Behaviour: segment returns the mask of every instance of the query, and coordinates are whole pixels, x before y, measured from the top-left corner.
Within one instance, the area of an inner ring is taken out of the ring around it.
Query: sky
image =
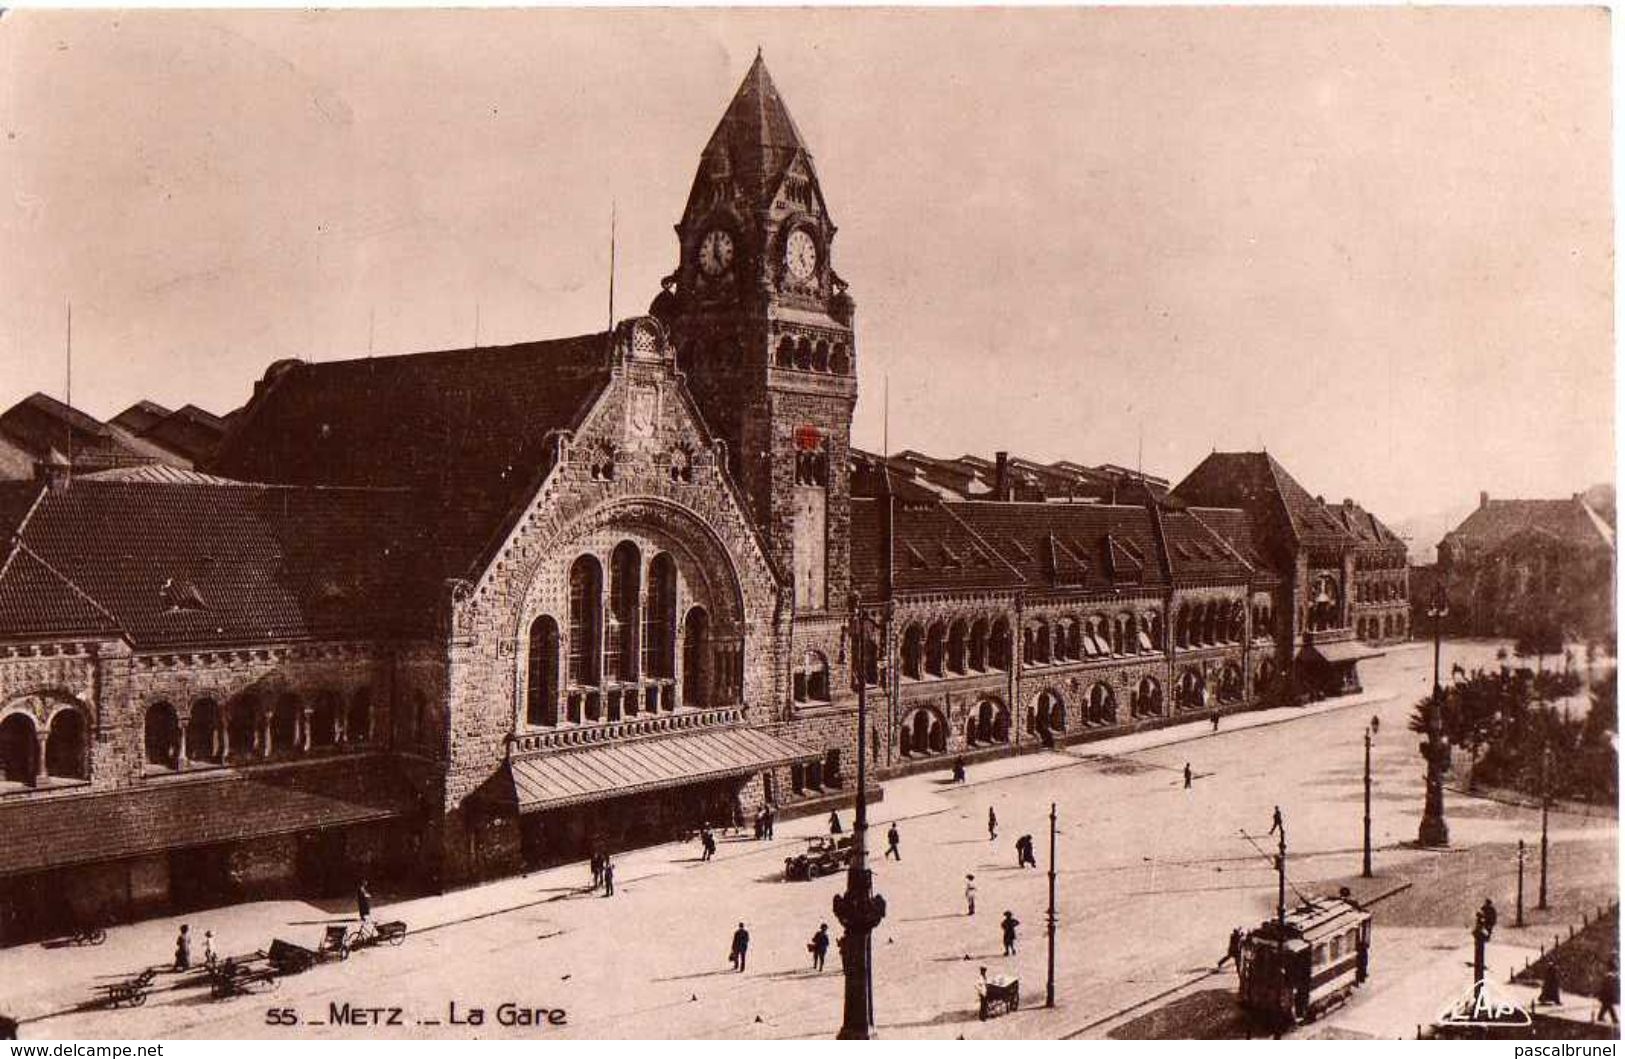
[[[948,456],[1004,450],[1044,461],[1119,462],[1178,480],[1211,450],[1268,449],[1312,492],[1356,499],[1394,524],[1472,507],[1481,488],[1496,496],[1563,496],[1614,476],[1609,16],[1605,9],[1112,9],[200,12],[6,11],[0,31],[0,408],[34,391],[65,393],[67,306],[72,302],[73,404],[105,419],[141,397],[225,412],[243,403],[268,364],[517,342],[602,329],[609,314],[610,215],[616,213],[616,317],[642,313],[677,259],[674,231],[703,147],[759,48],[810,149],[837,226],[832,260],[856,299],[860,394],[853,443]]]

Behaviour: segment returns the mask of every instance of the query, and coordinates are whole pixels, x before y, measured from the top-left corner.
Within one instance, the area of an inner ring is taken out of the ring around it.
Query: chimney
[[[1007,501],[1011,499],[1010,492],[1008,457],[1008,451],[1000,451],[996,453],[995,464],[994,499],[1000,501]]]
[[[1346,510],[1351,510],[1354,506],[1354,501],[1350,498],[1344,498],[1342,502],[1342,507]]]
[[[1489,495],[1487,491],[1481,490],[1479,494],[1479,505],[1480,509],[1487,507],[1489,500]]]

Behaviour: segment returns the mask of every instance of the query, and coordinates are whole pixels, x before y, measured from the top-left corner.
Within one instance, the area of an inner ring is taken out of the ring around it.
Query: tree
[[[1549,614],[1533,613],[1521,625],[1514,648],[1516,654],[1520,657],[1537,657],[1537,669],[1543,669],[1543,656],[1561,654],[1564,649],[1564,637],[1561,627]]]

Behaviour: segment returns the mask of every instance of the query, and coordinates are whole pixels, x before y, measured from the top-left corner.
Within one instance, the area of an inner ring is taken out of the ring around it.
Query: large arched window
[[[228,757],[232,760],[248,759],[258,750],[261,736],[258,700],[251,695],[242,695],[232,700],[229,705],[227,723]]]
[[[569,658],[568,681],[572,689],[569,700],[569,719],[574,722],[600,719],[599,688],[602,675],[602,569],[594,557],[582,554],[571,566],[569,581]]]
[[[1052,690],[1044,690],[1038,697],[1036,706],[1037,718],[1037,727],[1040,732],[1058,733],[1066,731],[1065,705],[1060,695]]]
[[[308,743],[313,748],[328,747],[336,745],[341,707],[341,702],[337,693],[331,690],[323,690],[318,694],[310,716],[310,730],[308,734]]]
[[[988,667],[988,624],[986,619],[978,618],[971,625],[968,646],[968,662],[970,670],[983,673]]]
[[[1025,663],[1033,665],[1046,664],[1051,661],[1051,653],[1050,632],[1048,624],[1043,619],[1036,619],[1026,625],[1023,631],[1023,659]]]
[[[47,774],[53,778],[76,779],[87,779],[86,754],[86,728],[83,716],[78,709],[59,709],[52,718],[49,726],[45,753]]]
[[[1232,704],[1239,703],[1244,698],[1244,681],[1242,671],[1236,663],[1229,663],[1224,667],[1221,676],[1218,698],[1222,704]]]
[[[559,629],[556,620],[549,615],[540,615],[531,623],[528,641],[526,695],[526,724],[533,726],[553,726],[558,723],[559,671]]]
[[[989,667],[996,670],[1003,671],[1010,669],[1012,658],[1012,636],[1010,626],[1007,620],[1001,617],[994,624],[990,633],[988,649]]]
[[[1114,694],[1110,686],[1104,683],[1096,683],[1089,688],[1085,719],[1089,725],[1108,725],[1116,722],[1116,707]]]
[[[924,658],[924,632],[918,624],[911,624],[904,630],[901,652],[901,660],[903,676],[913,679],[921,679],[924,674],[923,666]]]
[[[710,645],[709,616],[704,608],[697,606],[690,609],[684,619],[683,640],[683,705],[690,707],[702,707],[709,704],[710,688],[709,670],[710,666]]]
[[[1206,706],[1206,692],[1205,681],[1201,673],[1195,669],[1187,669],[1180,674],[1176,692],[1176,707],[1181,710],[1197,710]]]
[[[640,631],[641,577],[641,556],[636,545],[629,541],[621,541],[611,554],[611,627],[607,638],[606,669],[614,679],[624,682],[635,682],[638,678],[639,659],[638,636]]]
[[[661,552],[655,556],[650,565],[644,632],[644,671],[647,677],[658,679],[671,679],[675,674],[675,632],[677,604],[677,573],[675,561],[669,553]]]
[[[21,712],[14,712],[0,722],[0,776],[5,782],[31,784],[35,782],[36,772],[34,761],[37,750],[35,727],[31,717]]]
[[[824,655],[814,650],[809,650],[804,653],[800,664],[794,672],[794,700],[799,703],[821,703],[830,701],[829,667]]]
[[[302,704],[296,695],[290,693],[279,696],[273,711],[271,721],[271,753],[276,754],[292,753],[299,743],[299,732],[302,709]]]
[[[960,675],[966,673],[966,645],[967,627],[963,619],[956,619],[950,627],[948,635],[946,663],[946,668],[949,673]]]
[[[918,707],[905,716],[899,732],[899,751],[905,757],[943,753],[946,749],[946,726],[938,712],[928,707]]]
[[[945,626],[940,622],[935,622],[930,626],[926,637],[924,667],[927,674],[931,676],[940,677],[944,675],[944,663],[946,651],[947,632]]]
[[[172,705],[167,702],[158,702],[149,706],[145,714],[144,727],[145,762],[148,766],[174,769],[179,767],[180,732],[177,716]]]
[[[350,700],[346,724],[346,739],[352,743],[361,743],[369,741],[372,737],[372,704],[370,687],[361,687],[355,691]]]
[[[1163,692],[1159,682],[1148,675],[1140,681],[1132,697],[1131,704],[1131,714],[1137,717],[1154,716],[1161,715],[1163,711]]]
[[[1003,743],[1008,741],[1010,732],[1010,716],[1008,707],[994,700],[984,699],[967,720],[967,742],[972,744]]]
[[[193,702],[187,726],[186,737],[187,757],[189,761],[217,763],[221,760],[221,711],[214,699],[204,698]]]

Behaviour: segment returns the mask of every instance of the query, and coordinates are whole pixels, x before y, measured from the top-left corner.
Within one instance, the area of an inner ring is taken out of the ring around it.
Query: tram
[[[1238,960],[1240,1005],[1282,1026],[1311,1020],[1342,1001],[1368,976],[1372,915],[1345,895],[1307,900],[1291,911],[1281,908],[1276,916],[1244,935]]]

